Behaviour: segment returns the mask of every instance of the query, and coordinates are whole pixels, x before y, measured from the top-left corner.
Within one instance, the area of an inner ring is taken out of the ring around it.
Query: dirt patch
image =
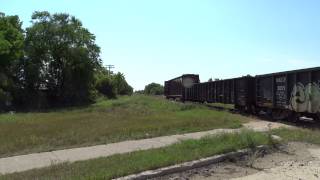
[[[264,151],[256,152],[247,156],[229,160],[224,162],[180,173],[173,174],[155,179],[175,179],[173,180],[188,179],[202,180],[215,179],[269,179],[320,179],[320,146],[313,145],[305,143],[292,142],[277,149],[266,152]]]
[[[285,124],[280,122],[274,122],[266,121],[258,119],[254,119],[248,123],[243,124],[244,127],[249,129],[253,129],[257,131],[266,131],[271,129],[284,128],[295,128],[294,126]]]

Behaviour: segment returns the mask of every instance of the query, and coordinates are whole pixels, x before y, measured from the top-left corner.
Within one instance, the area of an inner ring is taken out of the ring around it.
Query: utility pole
[[[112,74],[111,73],[111,69],[115,68],[115,66],[113,65],[106,65],[106,67],[108,71],[108,75]]]

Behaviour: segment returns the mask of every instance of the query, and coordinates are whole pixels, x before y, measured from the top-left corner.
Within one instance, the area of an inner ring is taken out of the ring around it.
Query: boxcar
[[[301,116],[305,116],[319,119],[320,109],[320,66],[315,68],[303,69],[299,70],[282,72],[263,75],[256,76],[256,83],[255,91],[256,107],[260,110],[264,110],[275,118],[279,119],[288,117],[295,118]]]
[[[185,74],[181,76],[167,81],[165,81],[164,94],[169,100],[169,98],[176,99],[185,100],[185,97],[186,93],[185,89],[188,88],[192,87],[195,83],[199,83],[199,75],[193,74]]]

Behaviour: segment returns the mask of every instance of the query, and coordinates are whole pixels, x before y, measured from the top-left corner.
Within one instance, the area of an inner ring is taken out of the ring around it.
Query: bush
[[[109,78],[105,77],[106,78],[99,79],[96,84],[96,88],[98,91],[100,93],[108,97],[109,98],[115,98],[116,96],[116,90],[113,84],[112,85],[112,81]]]
[[[125,79],[125,77],[122,73],[118,72],[117,74],[113,75],[112,76],[112,81],[114,86],[115,86],[117,94],[122,95],[132,95],[133,93],[133,88],[129,85]]]
[[[152,95],[163,95],[164,93],[164,87],[161,85],[156,83],[153,83],[146,85],[144,91],[145,94]]]

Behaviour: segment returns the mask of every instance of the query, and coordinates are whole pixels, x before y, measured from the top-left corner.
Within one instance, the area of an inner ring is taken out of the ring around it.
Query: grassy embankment
[[[84,146],[116,142],[131,139],[137,139],[191,132],[207,130],[218,128],[237,128],[241,126],[241,123],[248,121],[248,118],[238,115],[222,111],[214,111],[202,105],[186,104],[168,101],[159,97],[139,96],[134,96],[130,97],[122,97],[116,100],[101,100],[94,104],[87,107],[59,110],[43,113],[34,112],[30,113],[0,114],[0,157],[3,157],[21,154]]]
[[[71,164],[66,163],[45,168],[18,173],[11,174],[1,177],[0,175],[0,179],[109,179],[123,176],[147,170],[154,169],[201,158],[233,151],[240,149],[255,147],[259,145],[268,145],[274,143],[267,134],[250,131],[244,131],[240,133],[230,134],[224,134],[203,138],[199,140],[188,140],[166,147],[157,149],[147,150],[101,158],[73,163]]]

